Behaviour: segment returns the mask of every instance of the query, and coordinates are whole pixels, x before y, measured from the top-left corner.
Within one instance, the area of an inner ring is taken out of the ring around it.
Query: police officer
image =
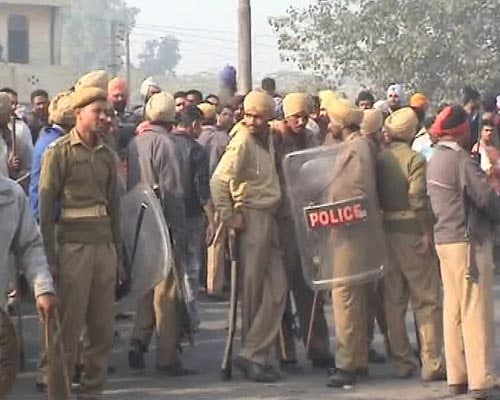
[[[107,92],[97,87],[80,86],[73,94],[72,103],[76,118],[76,124],[69,134],[51,144],[44,155],[40,181],[40,224],[49,265],[58,282],[58,292],[61,300],[62,338],[67,356],[67,371],[74,371],[80,334],[85,326],[87,340],[84,350],[84,369],[83,388],[84,398],[93,399],[101,395],[107,376],[108,360],[112,349],[114,337],[113,323],[114,319],[115,286],[119,270],[120,238],[119,199],[117,187],[117,168],[113,152],[103,144],[100,135],[105,125],[107,101]],[[57,216],[56,206],[60,206],[60,217]]]
[[[375,187],[375,146],[370,140],[361,136],[360,127],[363,117],[363,111],[345,99],[332,96],[323,103],[328,114],[330,135],[336,142],[341,141],[337,146],[343,146],[340,152],[349,171],[338,176],[329,194],[330,199],[359,196],[359,188],[363,187],[363,193],[370,197],[367,201],[371,204],[369,212],[371,221],[366,230],[338,233],[343,236],[335,244],[338,248],[333,255],[334,275],[339,276],[350,276],[366,265],[373,264],[378,268],[384,257],[383,237],[378,232],[380,219]],[[335,356],[337,367],[330,379],[328,386],[339,387],[352,384],[360,377],[366,376],[368,372],[368,351],[366,298],[367,294],[366,285],[347,283],[332,290],[333,311],[336,330],[336,351]],[[376,230],[378,235],[373,237]],[[356,243],[355,248],[351,243]]]
[[[268,123],[274,112],[274,101],[270,96],[262,92],[253,91],[248,94],[244,101],[245,116],[242,122],[233,130],[234,134],[211,180],[211,189],[214,205],[221,219],[226,226],[239,232],[239,250],[241,271],[242,301],[242,348],[236,364],[250,381],[271,382],[278,380],[280,375],[268,364],[268,359],[279,330],[286,302],[286,278],[280,254],[275,213],[281,197],[280,185],[275,163],[274,147]]]
[[[290,205],[286,193],[286,186],[282,169],[282,162],[286,155],[292,152],[315,147],[319,145],[317,138],[306,127],[312,107],[312,98],[304,93],[290,93],[283,100],[284,121],[277,122],[273,131],[273,139],[276,152],[276,163],[283,195],[278,214],[279,220],[280,243],[283,250],[283,261],[287,275],[288,287],[295,301],[304,345],[307,345],[307,338],[311,321],[313,319],[312,334],[308,356],[312,361],[313,366],[325,368],[334,367],[334,358],[330,353],[328,328],[324,314],[322,304],[316,308],[316,314],[311,318],[313,307],[314,293],[307,285],[304,279]],[[295,345],[291,328],[293,316],[289,299],[283,322],[280,337],[281,355],[280,359],[282,369],[292,371],[297,363]]]
[[[405,316],[410,299],[415,316],[421,346],[422,380],[441,380],[445,376],[442,352],[442,295],[437,260],[432,248],[432,216],[427,195],[426,176],[426,162],[424,157],[412,150],[410,144],[416,134],[419,120],[416,114],[409,106],[395,111],[386,118],[385,127],[391,141],[389,147],[378,155],[377,171],[380,205],[383,211],[389,262],[383,279],[385,306],[391,352],[395,362],[395,375],[400,378],[410,378],[419,366],[407,336]]]

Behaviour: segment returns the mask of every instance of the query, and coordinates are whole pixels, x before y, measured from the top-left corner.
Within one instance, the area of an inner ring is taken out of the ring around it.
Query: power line
[[[224,42],[232,43],[237,44],[237,39],[235,36],[233,40],[226,38],[210,36],[181,32],[176,32],[175,30],[165,29],[153,29],[143,28],[136,26],[134,30],[152,31],[156,32],[167,33],[174,36],[179,35],[180,38],[184,36],[198,39],[203,40],[208,40]],[[275,46],[267,43],[258,42],[254,41],[254,43],[260,46],[265,47],[271,48],[275,49]]]

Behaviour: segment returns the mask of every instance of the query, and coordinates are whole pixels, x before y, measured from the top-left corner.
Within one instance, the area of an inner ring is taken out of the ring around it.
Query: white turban
[[[147,98],[149,92],[149,88],[152,86],[160,87],[153,78],[154,77],[149,77],[143,81],[140,87],[140,92],[141,96],[145,99]]]
[[[400,102],[402,105],[406,103],[405,93],[403,89],[403,86],[399,84],[393,84],[389,86],[387,90],[387,97],[389,97],[389,93],[390,94],[394,93],[397,94],[400,100]]]

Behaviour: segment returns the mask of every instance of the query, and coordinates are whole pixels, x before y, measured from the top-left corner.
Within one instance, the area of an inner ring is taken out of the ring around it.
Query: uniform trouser
[[[86,327],[86,338],[83,351],[84,372],[83,381],[84,393],[91,395],[99,395],[103,390],[107,377],[108,360],[113,347],[114,335],[115,289],[118,262],[114,243],[91,244],[75,243],[60,244],[59,253],[60,268],[58,286],[58,290],[62,335],[66,358],[67,369],[71,378],[77,359],[81,333]],[[64,385],[64,380],[60,378],[59,383]]]
[[[192,321],[192,327],[198,328],[200,321],[197,299],[200,285],[199,276],[203,261],[203,253],[205,244],[204,231],[204,220],[202,215],[195,217],[191,217],[187,219],[186,255],[183,258],[185,274],[184,275],[187,300],[190,310],[189,310]]]
[[[208,246],[207,257],[207,293],[214,295],[223,295],[223,288],[225,281],[225,258],[227,239],[227,229],[221,224],[215,229],[221,232],[209,248]]]
[[[337,368],[349,372],[354,373],[360,369],[366,369],[368,366],[368,345],[367,334],[366,301],[367,292],[365,285],[354,285],[352,286],[345,286],[332,289],[332,297],[334,321],[336,332],[336,351],[335,356]]]
[[[239,236],[239,249],[242,325],[242,348],[239,356],[262,365],[267,364],[269,356],[278,334],[286,302],[286,278],[282,262],[276,220],[272,210],[242,208],[245,227]]]
[[[367,294],[366,298],[367,304],[367,324],[368,333],[367,337],[368,341],[368,348],[370,349],[374,340],[375,328],[375,321],[377,322],[380,331],[383,336],[387,353],[389,354],[389,347],[387,333],[387,321],[385,313],[384,305],[383,286],[383,282],[378,281],[374,283],[367,283],[366,286]]]
[[[444,335],[445,351],[447,359],[447,380],[450,385],[468,383],[470,390],[483,390],[492,387],[495,379],[494,366],[494,359],[495,349],[494,345],[493,272],[492,245],[491,241],[486,241],[481,245],[475,244],[475,259],[479,272],[479,277],[477,284],[465,278],[468,267],[468,243],[452,243],[435,246],[440,260],[444,291]]]
[[[181,329],[179,323],[179,313],[177,293],[174,276],[172,272],[164,279],[149,293],[144,296],[138,303],[132,338],[141,342],[146,348],[149,346],[153,332],[156,330],[157,343],[156,354],[156,364],[160,367],[171,366],[179,362],[178,347],[181,337]]]
[[[279,220],[279,229],[280,241],[283,251],[283,259],[288,285],[288,290],[291,290],[295,302],[297,314],[299,321],[303,343],[307,347],[307,339],[311,317],[314,299],[314,292],[307,284],[304,278],[302,271],[301,261],[296,239],[293,219],[283,218]],[[330,352],[329,343],[329,332],[323,309],[322,301],[319,297],[314,319],[308,357],[311,359],[323,358],[328,356]],[[280,332],[280,343],[281,359],[285,361],[296,360],[296,352],[292,329],[292,321],[293,315],[290,298],[288,296],[286,309]]]
[[[443,345],[442,310],[442,300],[441,281],[435,255],[420,255],[415,252],[415,246],[420,238],[420,234],[386,232],[388,256],[388,266],[383,279],[385,306],[391,352],[396,364],[396,375],[404,375],[414,370],[418,365],[418,361],[415,356],[407,334],[405,318],[410,300],[414,311],[421,347],[422,377],[428,377],[443,370],[444,366],[444,360],[442,356]]]

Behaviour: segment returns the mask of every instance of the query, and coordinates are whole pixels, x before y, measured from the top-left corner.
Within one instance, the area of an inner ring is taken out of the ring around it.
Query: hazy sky
[[[180,41],[180,48],[182,59],[177,69],[177,74],[186,74],[214,69],[218,70],[228,63],[236,66],[237,60],[237,0],[127,0],[128,5],[140,8],[141,12],[137,19],[137,25],[131,38],[132,53],[135,56],[141,51],[144,41],[171,34],[176,36]],[[251,0],[253,31],[253,55],[254,73],[259,75],[283,69],[292,69],[294,66],[282,64],[279,59],[277,48],[277,41],[267,21],[268,16],[277,16],[283,14],[289,6],[306,7],[312,0]]]

